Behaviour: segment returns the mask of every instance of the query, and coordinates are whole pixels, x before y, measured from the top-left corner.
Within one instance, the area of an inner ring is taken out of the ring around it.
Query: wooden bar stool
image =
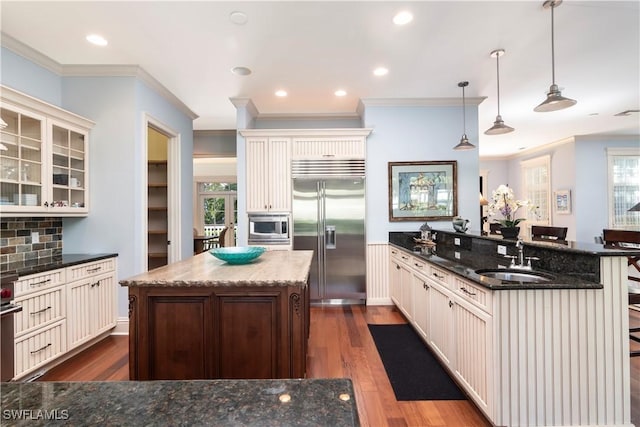
[[[640,232],[635,231],[603,229],[603,239],[606,246],[617,248],[629,248],[629,244],[640,245]],[[629,305],[636,304],[640,304],[640,294],[632,290],[630,285],[628,297]],[[640,273],[640,257],[636,256],[630,256],[628,259],[628,266],[632,266]],[[640,343],[640,336],[636,335],[640,333],[640,327],[630,328],[630,340]],[[640,356],[640,350],[630,352],[630,357],[636,357]],[[640,278],[629,275],[628,278],[631,281],[635,281],[640,282]]]

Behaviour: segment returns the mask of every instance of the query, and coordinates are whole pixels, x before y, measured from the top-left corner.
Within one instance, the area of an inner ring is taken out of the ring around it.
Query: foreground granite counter
[[[223,426],[358,426],[359,422],[352,382],[348,379],[315,379],[311,380],[239,380],[116,382],[60,382],[4,383],[0,385],[2,414],[0,424],[4,426],[41,426],[68,425],[139,426],[145,425],[198,426],[212,425]]]
[[[307,342],[309,332],[309,295],[308,278],[313,251],[268,251],[251,263],[244,265],[229,265],[206,252],[119,282],[129,288],[129,355],[131,380],[247,379],[305,378]]]

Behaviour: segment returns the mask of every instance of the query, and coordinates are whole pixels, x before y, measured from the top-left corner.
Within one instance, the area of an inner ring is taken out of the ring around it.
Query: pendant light
[[[552,70],[552,83],[547,94],[547,98],[540,104],[534,108],[534,112],[544,112],[555,111],[570,107],[576,104],[577,100],[570,99],[562,96],[561,92],[555,82],[555,68],[554,33],[554,9],[562,3],[562,0],[546,0],[543,4],[543,8],[551,8],[551,36]]]
[[[491,52],[490,56],[496,58],[497,74],[497,115],[495,120],[493,126],[484,132],[487,135],[496,135],[508,133],[514,131],[512,127],[505,125],[503,120],[500,114],[500,88],[499,65],[499,57],[505,54],[505,49],[497,49]]]
[[[458,82],[458,87],[462,87],[463,111],[463,134],[460,141],[453,149],[456,150],[469,150],[475,148],[475,146],[469,142],[466,133],[466,112],[465,95],[464,88],[470,83],[466,81]]]

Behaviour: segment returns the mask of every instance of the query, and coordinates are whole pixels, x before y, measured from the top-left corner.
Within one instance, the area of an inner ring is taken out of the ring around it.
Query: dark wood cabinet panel
[[[219,296],[219,317],[216,327],[219,340],[219,377],[227,379],[250,378],[256,378],[265,379],[278,377],[278,362],[283,356],[280,336],[280,323],[278,318],[280,299],[279,294],[256,297],[230,296]]]
[[[151,297],[147,299],[149,314],[149,374],[152,379],[199,379],[209,377],[211,369],[210,356],[213,343],[207,337],[211,325],[210,298],[201,296],[185,297]]]
[[[130,376],[132,380],[176,379],[202,379],[223,378],[234,379],[301,378],[305,377],[309,316],[308,287],[284,286],[249,287],[158,287],[129,287],[130,313]]]

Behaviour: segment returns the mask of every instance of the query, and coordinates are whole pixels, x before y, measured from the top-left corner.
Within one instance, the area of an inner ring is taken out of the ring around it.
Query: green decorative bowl
[[[238,265],[250,263],[264,253],[266,249],[265,247],[253,246],[249,246],[247,247],[229,247],[215,248],[210,250],[209,253],[215,257],[228,263]]]

